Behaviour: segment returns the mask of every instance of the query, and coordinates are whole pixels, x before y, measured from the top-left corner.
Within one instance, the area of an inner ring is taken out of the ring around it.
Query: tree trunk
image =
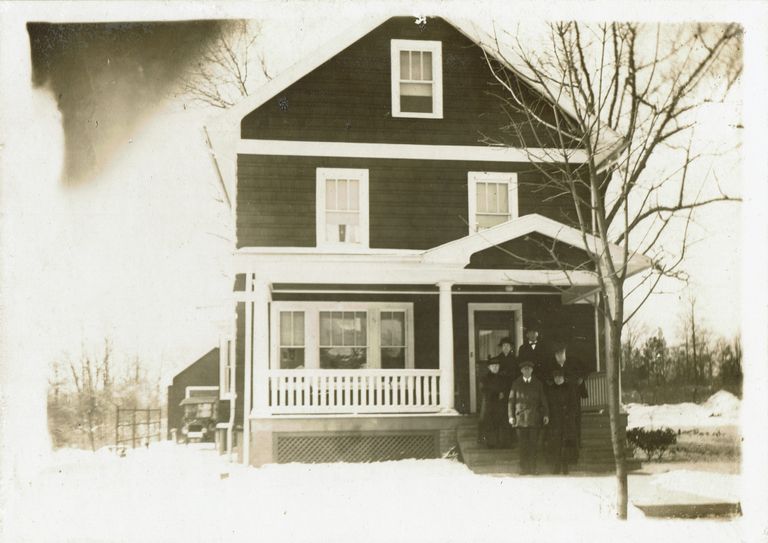
[[[606,373],[609,399],[608,401],[611,437],[613,449],[617,481],[617,517],[623,520],[627,519],[628,501],[628,486],[626,462],[626,449],[621,430],[622,426],[620,407],[620,372],[619,372],[621,352],[621,336],[623,320],[623,301],[621,291],[617,289],[614,300],[613,319],[608,319],[608,339],[606,347]]]

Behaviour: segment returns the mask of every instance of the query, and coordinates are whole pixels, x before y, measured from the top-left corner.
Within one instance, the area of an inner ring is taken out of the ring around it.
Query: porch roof
[[[271,283],[366,284],[434,284],[442,282],[471,285],[545,285],[563,288],[579,288],[582,292],[597,285],[596,272],[585,270],[500,269],[466,269],[473,254],[512,239],[536,232],[594,254],[602,246],[594,236],[584,236],[576,229],[537,214],[530,214],[427,250],[363,249],[343,251],[331,251],[314,248],[294,248],[250,247],[237,250],[234,255],[235,273],[255,273],[257,279]],[[630,256],[628,263],[628,276],[649,268],[652,262],[643,255],[635,254]],[[622,248],[613,244],[610,248],[611,257],[617,266],[621,262]]]

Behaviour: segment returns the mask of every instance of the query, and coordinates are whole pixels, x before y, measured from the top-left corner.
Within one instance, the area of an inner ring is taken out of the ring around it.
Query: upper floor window
[[[517,186],[517,174],[513,173],[479,172],[469,172],[468,179],[468,195],[469,207],[468,212],[470,233],[489,228],[518,217]]]
[[[317,207],[316,226],[318,247],[360,247],[367,248],[369,243],[368,222],[368,170],[356,169],[317,168]]]
[[[442,92],[442,52],[441,41],[403,40],[391,40],[391,74],[392,96],[392,116],[400,117],[443,118]]]

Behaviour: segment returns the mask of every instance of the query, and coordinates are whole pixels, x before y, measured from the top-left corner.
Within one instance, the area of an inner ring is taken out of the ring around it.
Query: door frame
[[[522,310],[522,303],[468,303],[468,328],[469,362],[470,404],[470,413],[477,413],[476,374],[475,333],[475,313],[482,311],[509,311],[514,313],[515,325],[515,343],[514,350],[515,355],[522,344],[523,329]]]

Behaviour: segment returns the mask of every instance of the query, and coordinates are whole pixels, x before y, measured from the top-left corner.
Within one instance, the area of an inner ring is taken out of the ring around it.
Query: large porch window
[[[270,365],[271,369],[324,369],[345,370],[368,369],[413,369],[413,303],[352,302],[348,303],[322,302],[272,302],[272,353]]]

